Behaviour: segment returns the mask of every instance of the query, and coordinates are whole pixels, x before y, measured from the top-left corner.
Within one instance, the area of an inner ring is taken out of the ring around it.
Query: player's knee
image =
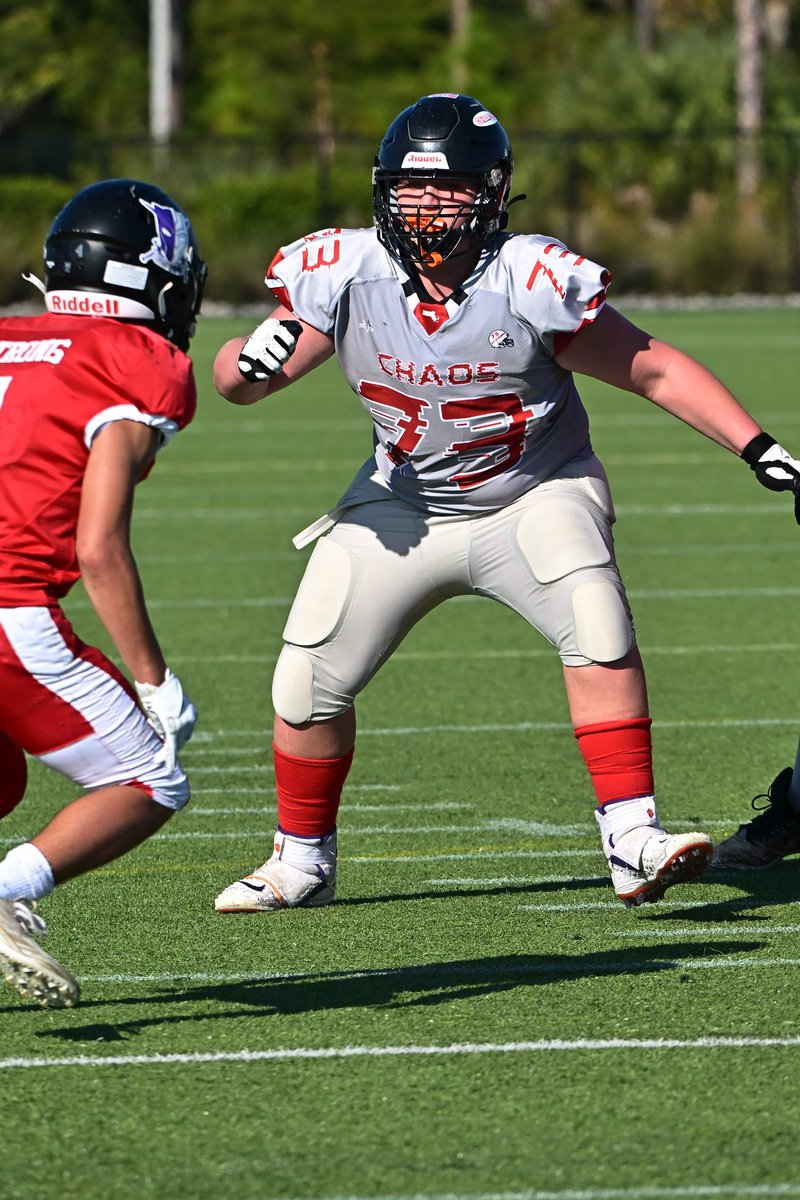
[[[314,706],[314,674],[312,661],[303,651],[293,646],[285,646],[280,654],[273,677],[272,688],[272,697],[273,707],[277,715],[290,725],[303,725],[311,719]]]
[[[326,720],[339,715],[352,706],[354,698],[348,682],[338,678],[319,647],[335,643],[343,628],[360,574],[360,563],[344,546],[330,538],[324,538],[317,543],[300,584],[287,620],[283,635],[286,643],[279,657],[273,677],[272,696],[274,711],[289,725],[302,725],[310,721]]]
[[[326,671],[323,663],[301,647],[286,644],[280,654],[273,677],[272,692],[273,707],[277,715],[289,725],[303,725],[310,721],[327,720],[340,715],[351,707],[354,701],[354,694],[348,691]]]
[[[570,599],[576,647],[581,655],[592,662],[601,663],[611,663],[620,660],[627,654],[634,644],[634,633],[630,613],[620,584],[610,578],[588,576],[576,583],[571,593]]]
[[[635,638],[629,607],[614,559],[610,529],[603,510],[590,508],[566,496],[551,495],[524,513],[517,526],[517,543],[535,579],[542,587],[542,626],[554,640],[565,662],[575,661],[609,663],[623,658],[633,646]]]
[[[4,734],[0,732],[0,818],[6,817],[23,799],[26,790],[28,777],[26,760],[24,752],[18,744]]]

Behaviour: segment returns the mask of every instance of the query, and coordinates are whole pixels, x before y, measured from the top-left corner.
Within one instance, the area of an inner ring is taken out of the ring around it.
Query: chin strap
[[[30,283],[38,289],[43,295],[46,294],[46,286],[38,277],[31,273],[22,273],[22,277],[25,281]]]

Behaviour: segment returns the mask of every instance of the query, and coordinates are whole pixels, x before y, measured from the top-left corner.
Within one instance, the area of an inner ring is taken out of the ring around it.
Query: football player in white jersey
[[[188,216],[159,188],[137,180],[104,180],[81,190],[56,217],[45,239],[43,283],[45,313],[0,319],[0,818],[22,801],[27,781],[26,752],[73,781],[82,792],[30,840],[11,848],[0,863],[0,962],[7,982],[44,1006],[72,1005],[79,998],[79,983],[36,940],[46,927],[32,907],[58,884],[115,859],[154,833],[189,800],[189,784],[176,754],[194,730],[197,712],[168,668],[148,615],[129,537],[136,484],[151,471],[157,451],[192,420],[196,407],[196,384],[187,351],[201,302],[205,270]],[[131,677],[127,678],[100,650],[80,641],[59,603],[79,578]]]
[[[335,508],[294,540],[300,546],[319,536],[288,618],[273,682],[274,748],[278,825],[271,858],[217,896],[216,909],[225,913],[328,904],[335,895],[337,813],[355,742],[355,698],[421,616],[452,596],[475,594],[507,604],[552,643],[561,657],[571,719],[597,798],[597,821],[615,892],[626,907],[658,900],[669,886],[701,875],[712,859],[712,843],[704,833],[669,834],[656,813],[646,682],[612,539],[614,511],[605,471],[595,455],[574,375],[586,374],[643,396],[747,461],[768,487],[792,489],[797,464],[760,427],[716,377],[697,362],[631,324],[605,302],[610,273],[551,237],[507,233],[513,154],[503,126],[478,100],[459,94],[433,94],[408,107],[392,122],[380,146],[374,169],[374,229],[324,229],[280,249],[265,279],[279,305],[252,335],[227,341],[215,358],[215,386],[231,403],[249,405],[284,388],[333,355],[372,421],[375,450]]]

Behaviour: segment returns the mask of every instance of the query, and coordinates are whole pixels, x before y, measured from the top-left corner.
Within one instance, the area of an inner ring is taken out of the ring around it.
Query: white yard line
[[[781,1183],[753,1185],[738,1184],[724,1185],[693,1185],[678,1187],[647,1187],[599,1189],[530,1190],[511,1192],[416,1193],[408,1196],[347,1196],[327,1197],[323,1194],[315,1196],[313,1200],[722,1200],[739,1197],[757,1200],[761,1198],[795,1196],[800,1195],[800,1183]],[[260,1200],[271,1200],[268,1196]]]
[[[698,598],[712,599],[729,598],[794,598],[800,595],[800,587],[789,586],[785,587],[758,587],[651,589],[627,589],[628,598],[657,600]],[[293,600],[292,596],[263,596],[253,597],[224,596],[217,598],[148,599],[148,608],[167,610],[181,610],[289,607]],[[450,597],[447,603],[476,603],[483,598],[470,595]],[[77,597],[69,603],[70,609],[87,610],[91,607],[89,601]]]
[[[800,1196],[800,1183],[781,1183],[753,1185],[738,1184],[724,1185],[693,1185],[678,1187],[647,1187],[600,1189],[529,1190],[514,1192],[417,1193],[405,1196],[346,1196],[328,1197],[323,1194],[316,1195],[313,1200],[722,1200],[740,1197],[756,1200],[762,1198]],[[260,1200],[271,1200],[268,1196]]]
[[[481,1055],[622,1051],[707,1050],[732,1050],[758,1048],[800,1048],[800,1037],[701,1037],[692,1039],[544,1039],[536,1041],[481,1043],[454,1043],[443,1045],[360,1046],[279,1048],[268,1050],[251,1050],[141,1055],[86,1055],[0,1059],[0,1070],[16,1068],[138,1066],[205,1064],[218,1062],[241,1063],[310,1060],[335,1060],[359,1058],[450,1057]]]

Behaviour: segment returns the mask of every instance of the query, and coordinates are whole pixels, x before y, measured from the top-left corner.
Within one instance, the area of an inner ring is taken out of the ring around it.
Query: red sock
[[[654,794],[651,734],[651,720],[648,716],[629,720],[581,726],[574,731],[583,757],[590,774],[600,808],[613,801]]]
[[[313,759],[288,755],[273,745],[274,762],[278,801],[278,824],[282,831],[296,836],[313,838],[326,836],[334,831],[343,786],[350,769],[354,751],[351,749],[345,756],[329,759]]]

